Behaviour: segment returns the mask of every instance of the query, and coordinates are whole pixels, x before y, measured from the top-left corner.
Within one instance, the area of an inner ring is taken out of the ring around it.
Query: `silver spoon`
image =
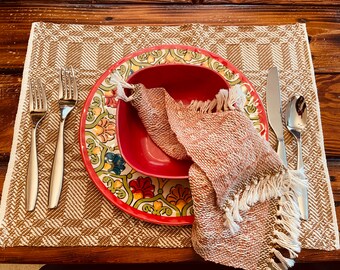
[[[298,151],[297,170],[303,171],[304,165],[302,156],[301,133],[306,126],[307,122],[307,108],[306,103],[304,97],[299,95],[294,95],[291,99],[287,106],[286,115],[286,124],[288,129],[293,135],[296,138]],[[301,219],[308,220],[308,198],[307,189],[303,188],[301,195],[298,199],[298,202],[301,214]]]

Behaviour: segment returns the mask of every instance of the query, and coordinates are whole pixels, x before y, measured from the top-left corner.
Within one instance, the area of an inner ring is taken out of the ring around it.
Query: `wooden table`
[[[168,24],[201,23],[231,25],[256,25],[285,24],[299,22],[306,22],[316,76],[328,165],[331,178],[339,226],[340,222],[340,78],[340,0],[334,0],[224,0],[160,0],[156,1],[146,0],[142,1],[126,0],[28,0],[24,1],[2,0],[0,6],[0,125],[2,129],[0,136],[0,190],[2,190],[10,154],[14,124],[20,90],[23,67],[31,23],[38,21],[61,23],[100,24],[104,25],[123,24]],[[162,263],[166,262],[195,263],[203,261],[191,248],[181,249],[138,248],[130,247],[97,247],[47,248],[15,247],[0,250],[0,263],[46,263],[50,264],[65,263]],[[329,252],[310,250],[303,250],[296,261],[306,263],[340,262],[340,251]]]

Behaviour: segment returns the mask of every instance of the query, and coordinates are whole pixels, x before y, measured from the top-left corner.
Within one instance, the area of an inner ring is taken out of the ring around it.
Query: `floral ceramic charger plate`
[[[158,65],[178,63],[192,65],[201,65],[209,68],[221,74],[230,85],[241,84],[247,98],[245,110],[255,127],[264,138],[268,139],[268,126],[265,111],[261,101],[256,92],[245,76],[226,60],[210,52],[194,47],[182,45],[162,45],[155,47],[151,47],[128,55],[112,66],[102,75],[89,93],[82,112],[80,128],[80,143],[82,157],[90,177],[98,188],[108,200],[122,210],[131,215],[142,220],[158,224],[171,225],[187,225],[192,223],[194,219],[193,203],[188,180],[184,179],[168,179],[152,177],[137,172],[126,163],[120,153],[116,137],[116,86],[110,83],[111,74],[117,71],[126,79],[135,72],[143,68]]]

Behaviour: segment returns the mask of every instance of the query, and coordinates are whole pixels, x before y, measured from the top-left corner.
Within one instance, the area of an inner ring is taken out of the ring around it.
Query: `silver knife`
[[[266,97],[267,111],[269,123],[273,130],[276,135],[278,141],[277,148],[277,152],[281,159],[281,160],[286,167],[288,166],[285,147],[283,131],[282,114],[281,98],[279,80],[279,76],[278,71],[276,67],[272,67],[269,71],[267,81]]]

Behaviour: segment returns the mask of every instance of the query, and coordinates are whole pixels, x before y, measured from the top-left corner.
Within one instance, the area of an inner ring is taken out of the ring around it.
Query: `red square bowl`
[[[116,120],[116,132],[118,143],[122,156],[129,165],[137,171],[149,176],[174,179],[184,179],[188,177],[188,170],[193,161],[187,160],[177,160],[164,153],[151,139],[141,121],[135,108],[129,103],[120,100],[117,105]],[[128,83],[133,84],[141,83],[147,88],[163,87],[177,101],[182,101],[186,104],[193,100],[204,100],[213,99],[220,89],[228,89],[229,86],[226,80],[218,73],[208,68],[197,65],[175,64],[165,64],[144,68],[132,74],[128,79]]]

